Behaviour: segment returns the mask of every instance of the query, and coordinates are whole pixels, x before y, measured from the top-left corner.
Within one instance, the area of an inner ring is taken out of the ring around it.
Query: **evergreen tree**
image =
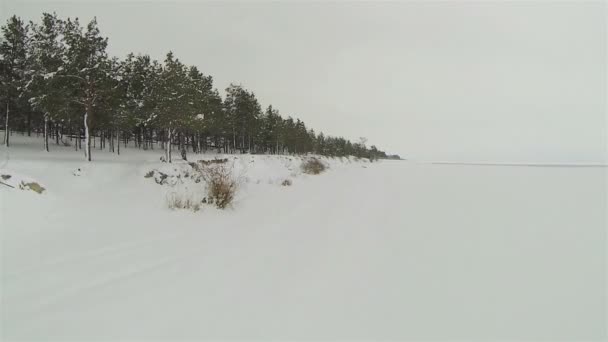
[[[197,153],[212,147],[219,152],[280,153],[301,154],[314,153],[339,157],[349,155],[374,159],[388,157],[375,147],[367,148],[365,139],[355,143],[343,138],[317,134],[301,120],[290,117],[282,118],[277,109],[270,105],[263,113],[254,92],[232,83],[227,89],[224,100],[214,87],[212,77],[205,75],[193,66],[186,66],[170,52],[162,63],[151,59],[147,56],[130,54],[123,60],[116,58],[109,59],[106,53],[107,39],[102,37],[94,19],[84,28],[80,26],[78,19],[59,19],[56,14],[43,13],[41,23],[30,23],[28,27],[14,15],[2,29],[0,40],[0,105],[6,108],[4,119],[5,132],[4,143],[9,144],[10,130],[43,131],[45,150],[49,150],[48,140],[53,128],[57,145],[66,130],[76,137],[75,149],[80,149],[84,132],[85,158],[91,161],[91,137],[95,143],[99,137],[99,148],[104,149],[109,141],[109,151],[120,153],[120,143],[134,142],[137,147],[145,149],[152,148],[159,143],[163,145],[166,160],[171,163],[173,145],[177,145],[184,160],[189,149]]]
[[[65,91],[71,94],[69,98],[83,113],[82,117],[85,137],[85,158],[91,162],[91,134],[94,129],[96,115],[100,115],[97,108],[103,100],[99,85],[107,76],[110,71],[106,53],[107,39],[101,36],[95,18],[90,22],[84,31],[79,24],[78,19],[72,20],[68,19],[64,26],[63,34],[67,49],[64,68],[58,72],[58,76],[71,79],[72,82],[67,83]]]
[[[6,25],[2,27],[2,35],[0,43],[0,63],[2,66],[2,71],[0,75],[0,90],[6,110],[4,124],[5,132],[4,143],[8,148],[10,145],[10,116],[12,107],[16,118],[25,111],[27,106],[24,102],[23,96],[26,84],[28,39],[28,28],[20,18],[13,16],[8,21]]]
[[[172,143],[176,132],[184,129],[187,125],[192,106],[189,99],[187,71],[185,67],[179,60],[175,58],[172,52],[168,52],[162,70],[155,87],[154,96],[154,101],[156,101],[157,115],[154,121],[166,132],[165,149],[165,157],[168,162],[172,162]]]
[[[28,65],[30,70],[29,79],[26,90],[29,94],[30,98],[29,100],[33,108],[41,113],[43,117],[44,127],[44,148],[48,153],[49,149],[48,139],[49,137],[49,121],[57,121],[65,118],[59,117],[63,113],[60,109],[65,108],[68,94],[62,90],[66,88],[60,83],[67,81],[56,77],[57,73],[62,71],[64,67],[64,56],[65,50],[60,38],[63,22],[54,14],[44,13],[42,19],[42,24],[29,23],[32,30],[32,35],[30,39],[30,51]]]

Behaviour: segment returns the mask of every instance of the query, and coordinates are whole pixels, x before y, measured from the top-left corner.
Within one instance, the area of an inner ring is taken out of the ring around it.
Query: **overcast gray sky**
[[[314,130],[355,139],[361,136],[389,152],[416,159],[433,160],[568,162],[607,162],[607,43],[606,2],[495,1],[491,2],[340,2],[326,3],[301,1],[251,2],[137,1],[58,1],[0,0],[0,20],[16,14],[28,20],[37,19],[43,11],[55,11],[61,16],[79,17],[84,22],[97,15],[103,34],[109,37],[109,54],[120,56],[133,52],[146,53],[159,60],[170,49],[185,63],[197,65],[203,72],[214,77],[216,87],[222,90],[232,82],[240,83],[255,92],[264,107],[271,103],[285,116],[300,117]]]

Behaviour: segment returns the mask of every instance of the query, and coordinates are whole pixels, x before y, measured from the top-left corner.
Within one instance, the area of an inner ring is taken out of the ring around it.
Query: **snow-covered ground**
[[[206,205],[199,213],[167,209],[166,194],[174,189],[143,177],[149,170],[186,167],[184,163],[160,164],[161,151],[125,150],[121,156],[94,149],[94,163],[84,163],[81,153],[51,145],[52,153],[42,152],[40,140],[14,136],[9,154],[1,150],[0,171],[38,182],[47,189],[41,194],[0,185],[1,281],[1,338],[42,340],[251,339],[275,340],[502,339],[606,339],[606,284],[607,169],[602,167],[550,167],[469,166],[388,161],[372,164],[350,160],[325,160],[331,168],[318,177],[299,173],[300,158],[281,156],[240,156],[190,155],[190,159],[228,157],[245,179],[233,208],[222,211]],[[180,184],[196,193],[199,183]],[[279,185],[285,179],[293,180],[292,187]]]

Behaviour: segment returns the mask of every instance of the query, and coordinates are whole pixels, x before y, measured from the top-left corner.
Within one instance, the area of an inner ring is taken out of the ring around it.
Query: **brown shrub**
[[[206,181],[208,188],[209,203],[213,203],[220,209],[226,208],[233,200],[239,185],[239,181],[232,174],[232,169],[223,163],[214,163],[210,165],[202,165],[201,170],[202,178]]]
[[[326,170],[326,168],[325,164],[318,159],[313,157],[306,160],[302,163],[301,167],[303,172],[309,174],[317,175]]]

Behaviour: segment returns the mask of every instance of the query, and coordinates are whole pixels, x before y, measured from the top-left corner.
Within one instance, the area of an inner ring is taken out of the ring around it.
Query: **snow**
[[[42,75],[45,80],[50,79],[48,78],[52,78],[58,73],[56,72],[48,72],[50,73],[46,73]]]
[[[151,169],[178,174],[189,167],[185,162],[159,163],[163,150],[145,151],[121,147],[121,155],[92,149],[93,162],[84,162],[82,152],[51,144],[51,153],[43,152],[42,140],[13,135],[9,161],[0,163],[2,169],[39,181],[48,189],[43,195],[0,186],[1,266],[1,340],[176,340],[180,339],[377,340],[429,339],[452,340],[518,340],[561,339],[582,340],[606,338],[606,190],[607,168],[598,167],[531,167],[443,165],[397,161],[370,163],[352,160],[324,159],[331,169],[318,176],[303,175],[298,168],[302,158],[283,156],[189,154],[189,160],[227,158],[246,179],[233,208],[222,211],[206,205],[200,212],[167,209],[166,194],[182,190],[143,177]],[[281,180],[292,179],[293,186],[280,186]],[[182,183],[195,192],[197,183]]]

